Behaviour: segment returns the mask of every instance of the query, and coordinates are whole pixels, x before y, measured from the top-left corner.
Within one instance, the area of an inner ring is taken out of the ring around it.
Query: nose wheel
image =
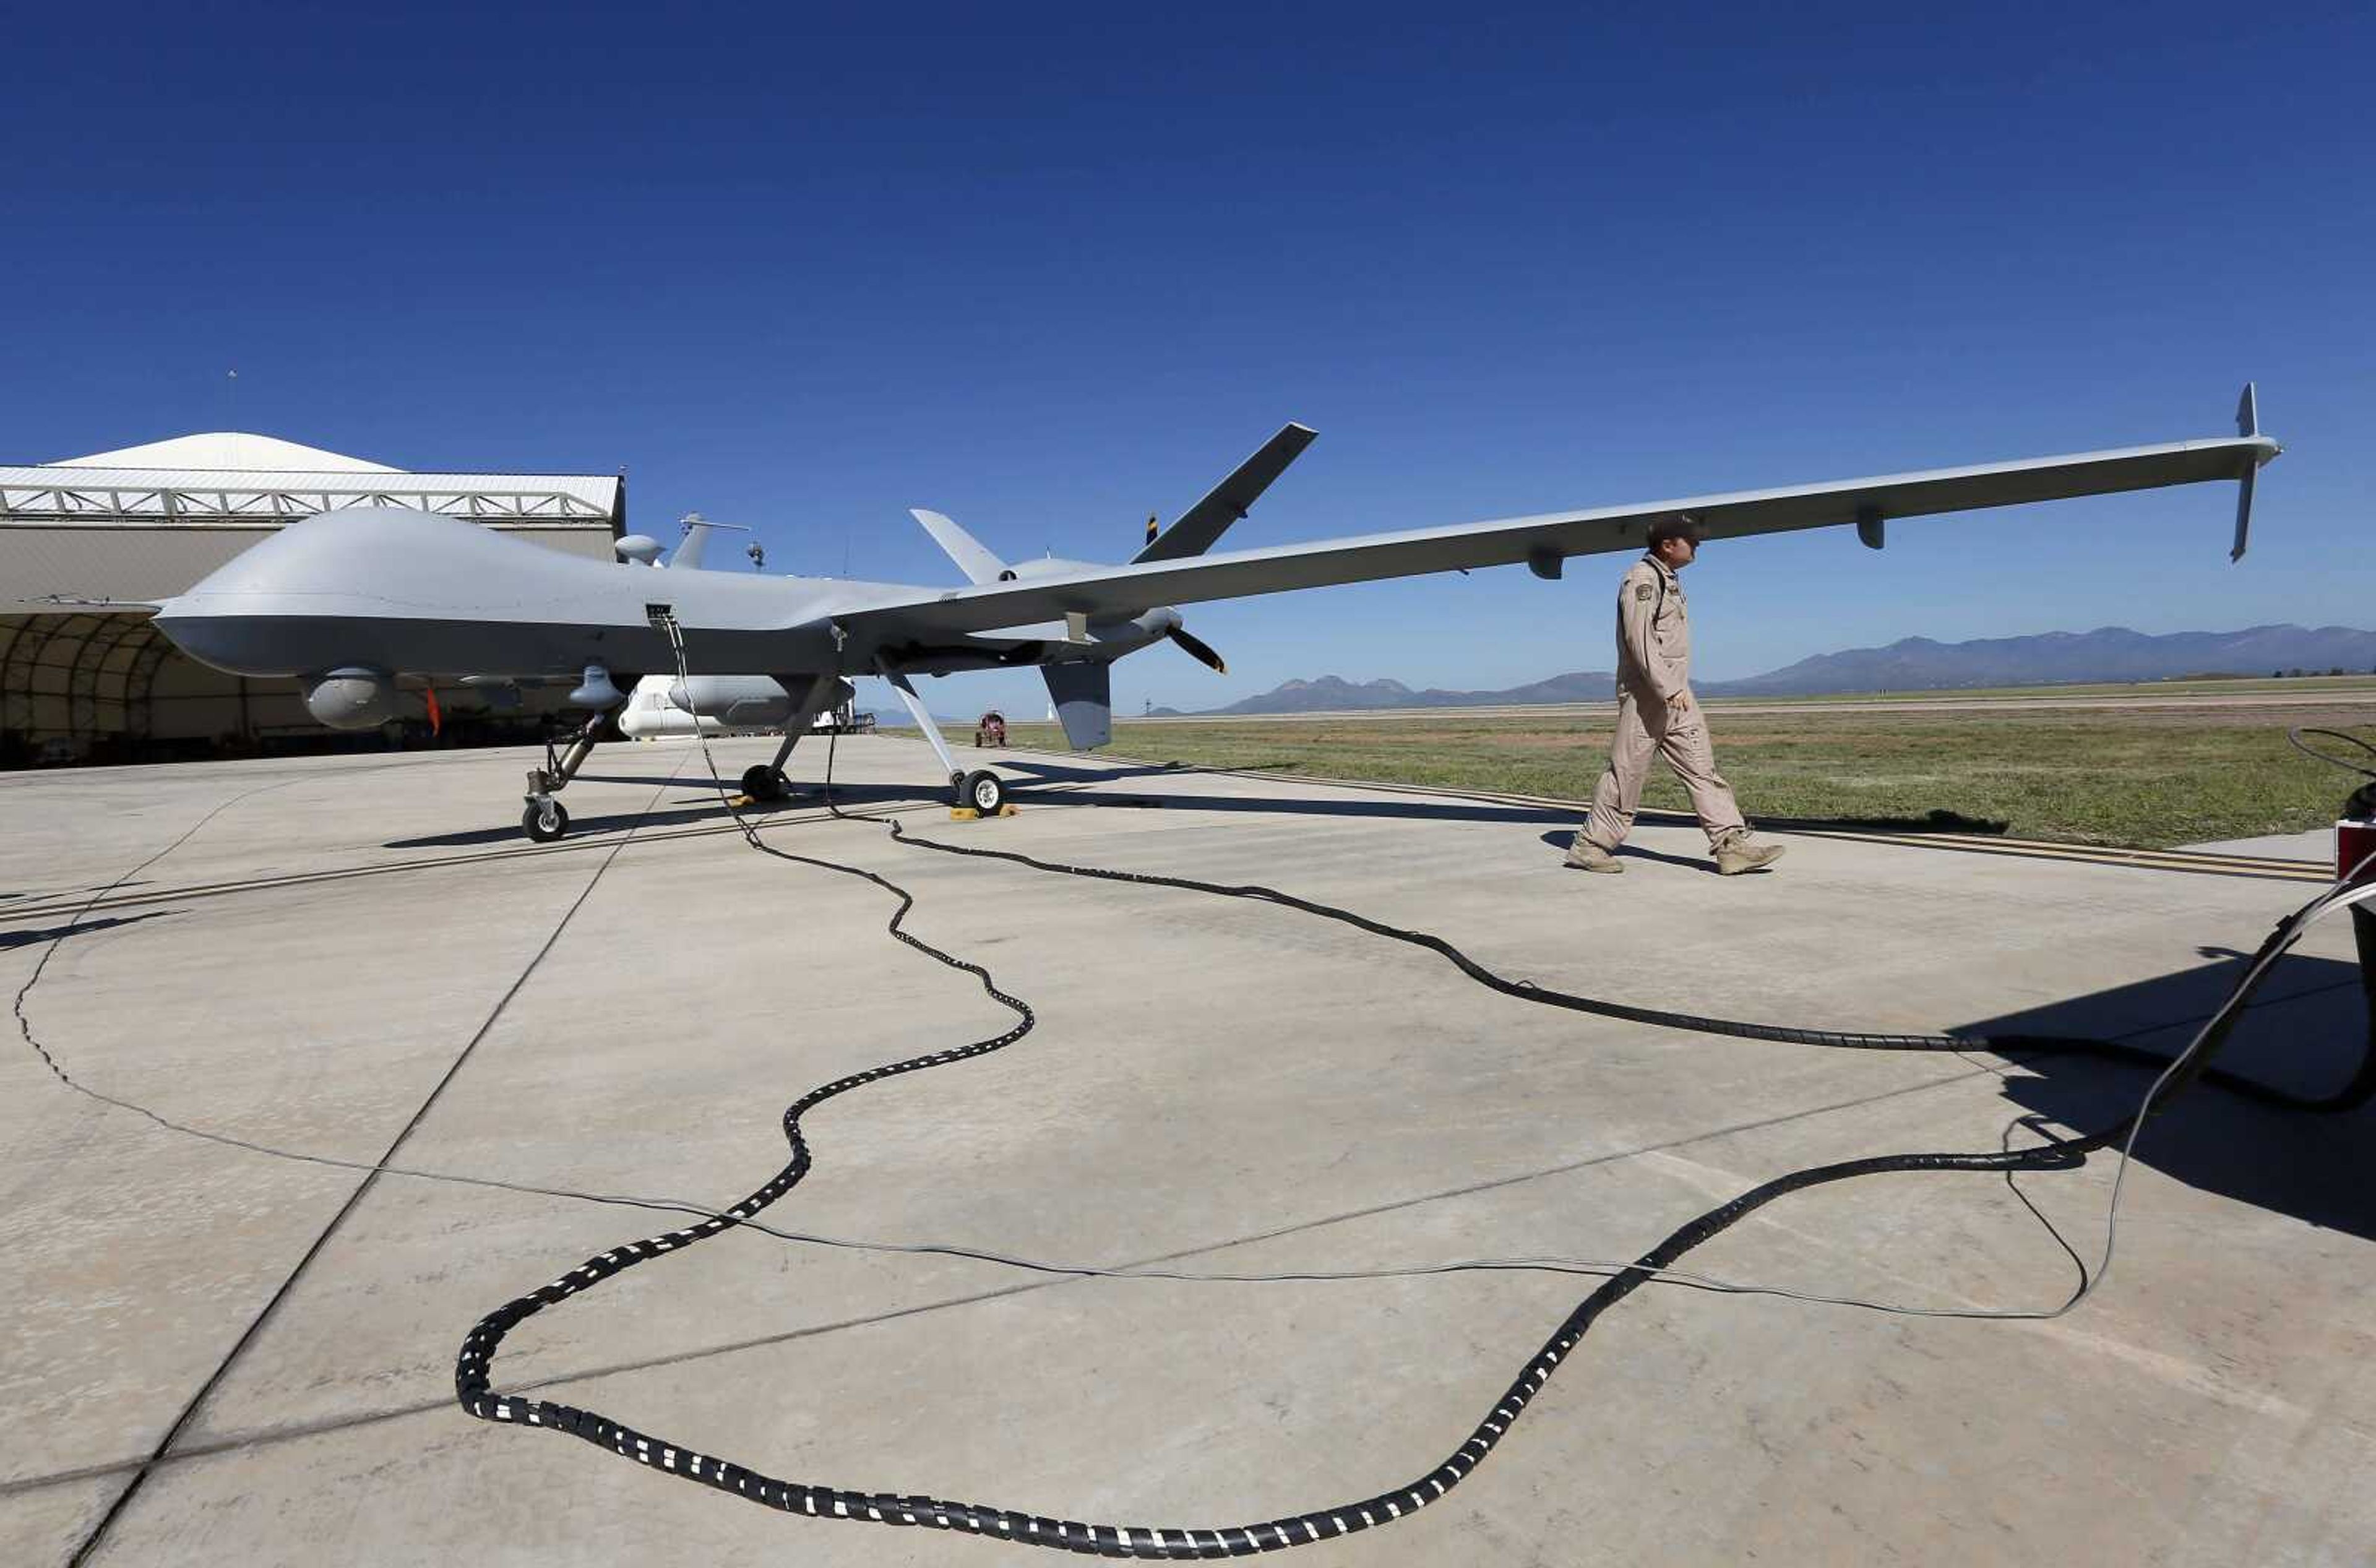
[[[617,736],[612,714],[593,714],[571,738],[564,753],[557,753],[552,739],[547,738],[544,767],[529,770],[521,824],[525,837],[537,843],[558,841],[567,832],[568,813],[553,797],[576,777],[600,741]]]

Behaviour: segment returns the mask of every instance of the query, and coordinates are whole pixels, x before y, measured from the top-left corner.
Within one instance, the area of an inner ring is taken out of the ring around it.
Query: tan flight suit
[[[1661,754],[1682,780],[1712,847],[1747,827],[1731,789],[1716,771],[1708,731],[1696,699],[1678,715],[1670,707],[1677,697],[1688,695],[1689,630],[1685,598],[1674,572],[1654,555],[1645,555],[1625,575],[1619,590],[1617,642],[1619,701],[1615,734],[1607,768],[1598,784],[1581,836],[1606,850],[1614,850],[1633,826],[1653,754]]]

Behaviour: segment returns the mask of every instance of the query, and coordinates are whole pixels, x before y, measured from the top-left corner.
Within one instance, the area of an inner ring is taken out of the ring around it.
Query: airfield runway
[[[754,852],[727,825],[691,746],[608,749],[566,795],[577,831],[551,848],[517,837],[520,752],[402,754],[0,776],[0,972],[33,1039],[97,1099],[68,1087],[11,1028],[0,1058],[0,1562],[16,1563],[1015,1563],[1054,1558],[982,1538],[784,1516],[543,1431],[476,1422],[453,1404],[455,1350],[480,1316],[597,1253],[680,1220],[571,1194],[731,1204],[783,1165],[782,1107],[829,1077],[998,1034],[1012,1018],[975,983],[885,936],[893,897],[867,883]],[[1527,1004],[1483,990],[1432,955],[1277,906],[939,855],[797,806],[767,819],[771,845],[876,871],[914,891],[913,932],[975,962],[1037,1010],[1037,1031],[1003,1052],[868,1086],[808,1116],[814,1171],[765,1219],[816,1237],[962,1247],[1047,1262],[1249,1273],[1402,1269],[1490,1257],[1628,1261],[1691,1218],[1781,1172],[1877,1153],[1983,1149],[2110,1121],[2144,1087],[2140,1074],[2069,1060],[1847,1051],[1682,1033]],[[2376,1538],[2376,1113],[2287,1115],[2200,1088],[2148,1127],[2128,1182],[2116,1268],[2103,1291],[2052,1323],[1943,1319],[1656,1285],[1610,1313],[1466,1483],[1407,1519],[1298,1553],[1317,1563],[1579,1562],[2358,1563]],[[1230,1526],[1365,1498],[1435,1468],[1597,1279],[1535,1270],[1237,1282],[1063,1277],[968,1257],[790,1242],[744,1229],[639,1265],[514,1331],[494,1378],[788,1479],[1145,1526]],[[2173,1050],[2275,919],[2317,890],[2282,854],[2136,862],[1796,835],[1778,874],[1719,880],[1688,825],[1645,825],[1622,879],[1562,871],[1567,814],[1526,803],[1015,755],[1019,815],[960,825],[923,792],[935,769],[921,742],[878,736],[839,747],[853,801],[933,837],[1109,867],[1273,885],[1443,935],[1503,974],[1629,1003],[1820,1028],[2105,1034]],[[2071,1173],[1886,1175],[1788,1196],[1691,1254],[1684,1266],[1726,1279],[1940,1307],[2050,1308],[2099,1246],[2113,1160]],[[2305,1091],[2348,1071],[2365,1025],[2347,921],[2334,920],[2281,967],[2226,1060]],[[765,754],[747,740],[718,748],[731,771]]]

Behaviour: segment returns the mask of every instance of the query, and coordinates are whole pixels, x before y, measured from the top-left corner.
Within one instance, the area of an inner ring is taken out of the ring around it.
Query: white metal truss
[[[359,507],[404,506],[493,523],[557,523],[610,521],[617,509],[619,480],[601,476],[244,473],[196,470],[175,473],[45,466],[37,468],[0,468],[0,522],[80,522],[88,525],[177,523],[197,526],[289,521],[322,513]]]

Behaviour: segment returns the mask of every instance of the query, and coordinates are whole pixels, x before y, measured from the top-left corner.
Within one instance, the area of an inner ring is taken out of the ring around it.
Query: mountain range
[[[1918,636],[1885,646],[1817,655],[1767,673],[1735,681],[1694,683],[1696,690],[1708,696],[1795,695],[2157,680],[2199,675],[2268,676],[2275,673],[2367,672],[2376,669],[2376,631],[2277,624],[2234,631],[2149,635],[2121,627],[1945,643]],[[1285,683],[1272,690],[1207,712],[1222,715],[1253,715],[1409,707],[1543,705],[1609,700],[1615,678],[1609,671],[1578,671],[1498,691],[1418,690],[1392,679],[1356,683],[1333,675]]]

